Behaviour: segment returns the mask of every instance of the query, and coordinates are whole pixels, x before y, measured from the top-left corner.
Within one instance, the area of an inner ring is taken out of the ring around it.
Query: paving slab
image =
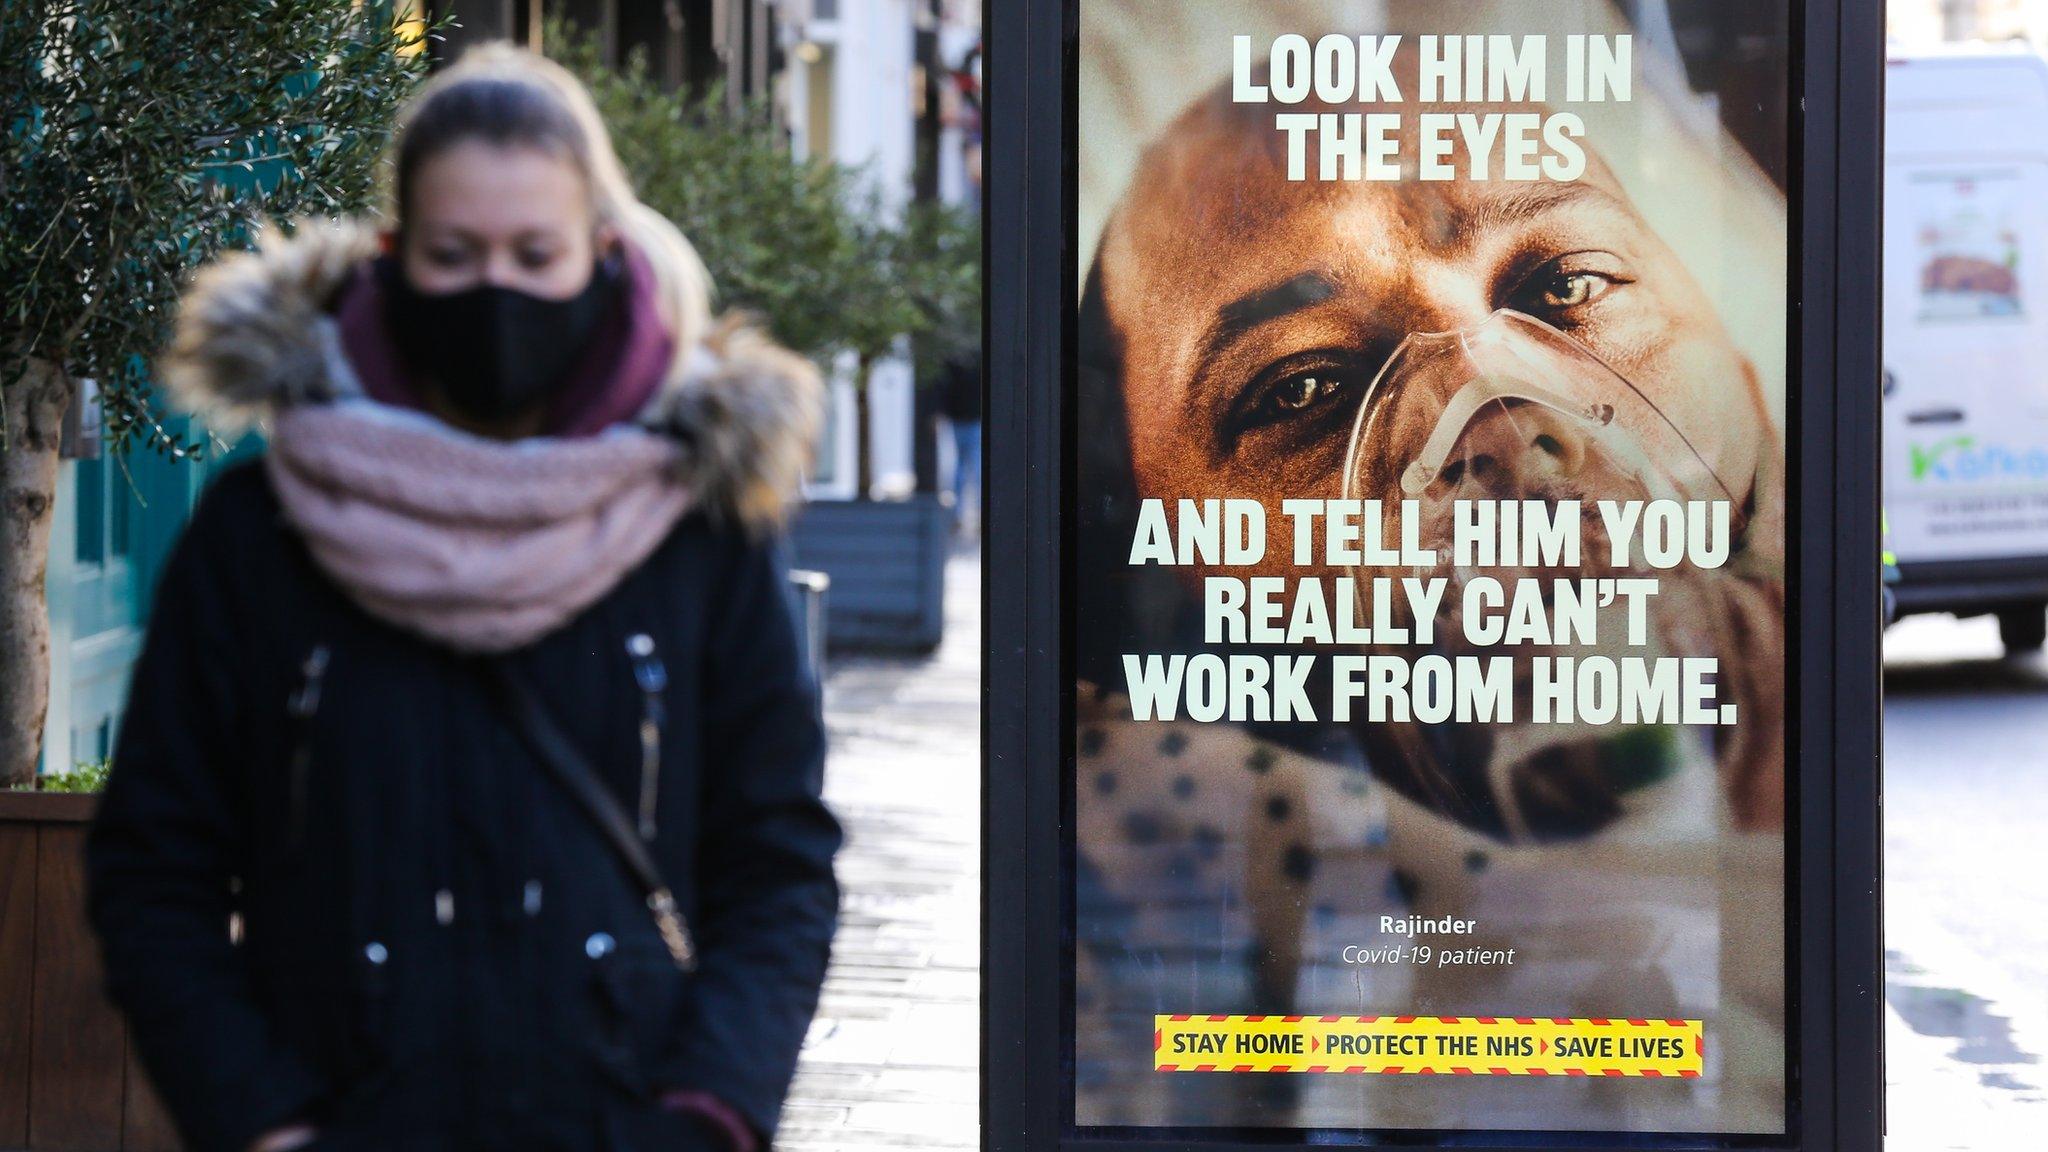
[[[980,556],[965,548],[950,558],[946,575],[946,627],[942,646],[929,657],[835,657],[825,677],[825,712],[831,741],[825,795],[849,833],[839,864],[844,906],[833,961],[775,1147],[783,1152],[880,1152],[885,1149],[969,1150],[978,1148],[980,720]]]

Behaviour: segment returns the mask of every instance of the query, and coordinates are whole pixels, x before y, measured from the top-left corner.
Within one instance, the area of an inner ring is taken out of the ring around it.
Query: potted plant
[[[831,629],[834,642],[851,647],[930,651],[943,635],[944,566],[952,517],[933,492],[916,492],[895,500],[813,501],[795,526],[795,550],[802,561],[830,572],[834,578]],[[860,270],[848,274],[872,278],[871,287],[847,298],[887,301],[851,327],[861,380],[881,357],[910,355],[913,378],[920,384],[934,377],[949,356],[980,349],[980,234],[978,217],[963,208],[916,202],[894,217],[876,214],[865,227]],[[865,403],[856,408],[859,429],[869,427]],[[858,492],[870,494],[870,476],[863,466]]]
[[[129,1051],[124,1025],[102,993],[97,949],[86,918],[82,843],[107,767],[101,761],[37,779],[41,788],[0,789],[0,1145],[11,1148],[176,1149],[176,1136]]]
[[[956,217],[933,205],[915,204],[894,213],[869,200],[856,209],[850,230],[854,236],[832,278],[842,286],[840,299],[861,304],[837,309],[839,339],[852,368],[857,471],[853,499],[812,500],[794,525],[793,545],[798,561],[829,573],[833,581],[828,618],[828,637],[835,647],[929,652],[942,640],[945,560],[951,519],[934,493],[910,489],[878,498],[872,469],[870,385],[879,364],[917,376],[916,353],[937,349],[934,335],[947,316],[943,308],[959,276],[940,259],[954,250],[940,245],[957,231]],[[979,331],[978,306],[971,331]]]

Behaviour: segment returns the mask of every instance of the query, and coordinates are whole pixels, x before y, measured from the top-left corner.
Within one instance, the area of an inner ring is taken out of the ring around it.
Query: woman
[[[409,109],[393,152],[394,230],[316,229],[216,265],[190,290],[164,376],[183,401],[214,416],[266,419],[271,443],[262,464],[229,469],[203,499],[163,580],[89,854],[93,905],[110,984],[155,1083],[193,1151],[317,1148],[756,1149],[769,1142],[823,978],[838,899],[831,864],[841,833],[819,800],[823,745],[815,685],[801,662],[771,540],[813,440],[821,389],[806,363],[739,328],[709,322],[705,273],[680,233],[634,199],[588,95],[560,68],[510,48],[481,48],[430,84]]]

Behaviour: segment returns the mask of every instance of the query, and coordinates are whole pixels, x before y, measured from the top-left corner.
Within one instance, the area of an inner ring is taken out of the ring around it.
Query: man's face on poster
[[[1586,175],[1573,182],[1500,181],[1498,154],[1490,181],[1384,181],[1288,181],[1284,137],[1274,129],[1272,106],[1235,106],[1220,92],[1192,106],[1148,153],[1103,238],[1097,264],[1104,311],[1116,345],[1134,477],[1140,496],[1236,496],[1266,501],[1340,495],[1349,437],[1369,384],[1406,335],[1472,328],[1501,308],[1527,314],[1574,338],[1634,385],[1691,445],[1739,506],[1777,496],[1756,491],[1760,468],[1776,449],[1759,384],[1698,285],[1638,212],[1589,140]],[[1395,427],[1364,447],[1404,464],[1430,429]],[[1288,555],[1286,519],[1271,516],[1267,566],[1279,575]],[[1402,156],[1417,155],[1412,133],[1402,138]],[[1398,491],[1365,491],[1361,496],[1400,499]],[[1461,147],[1451,158],[1462,173],[1468,160]]]

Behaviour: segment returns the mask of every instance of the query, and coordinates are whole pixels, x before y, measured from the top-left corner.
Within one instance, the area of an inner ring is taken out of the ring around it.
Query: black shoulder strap
[[[504,659],[490,659],[482,665],[499,703],[530,750],[597,828],[641,890],[663,940],[678,967],[688,972],[695,967],[695,952],[689,929],[657,864],[638,834],[628,813],[567,736],[558,727],[524,677]]]

